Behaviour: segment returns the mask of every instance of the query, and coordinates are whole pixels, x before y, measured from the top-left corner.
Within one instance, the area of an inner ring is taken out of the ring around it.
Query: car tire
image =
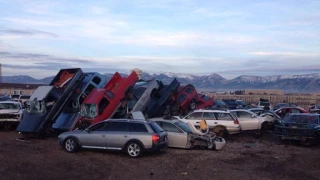
[[[221,137],[225,137],[229,134],[227,129],[225,127],[221,126],[216,126],[218,127],[214,127],[213,131],[216,135]]]
[[[141,157],[143,153],[143,148],[140,143],[133,141],[134,142],[129,142],[126,147],[126,152],[130,157],[135,158]]]
[[[79,149],[79,145],[78,141],[74,138],[72,137],[70,137],[66,139],[63,144],[64,148],[67,152],[72,153],[77,152]]]
[[[189,109],[192,111],[196,109],[196,102],[193,100],[192,100],[189,105]]]

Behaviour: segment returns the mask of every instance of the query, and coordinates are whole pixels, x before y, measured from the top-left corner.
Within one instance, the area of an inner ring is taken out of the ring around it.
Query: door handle
[[[195,122],[198,123],[200,122]]]
[[[105,135],[102,135],[102,137],[105,137]]]
[[[214,124],[219,124],[216,122],[214,122]]]
[[[124,134],[124,138],[127,138],[129,136],[125,135]]]

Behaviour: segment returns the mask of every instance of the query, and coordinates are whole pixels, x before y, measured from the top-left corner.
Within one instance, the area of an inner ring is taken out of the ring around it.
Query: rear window
[[[163,132],[163,130],[158,124],[154,122],[150,122],[149,124],[153,131],[157,133]]]
[[[215,113],[217,120],[228,120],[232,121],[235,119],[230,115],[232,114],[226,113]]]
[[[148,132],[148,131],[145,125],[141,123],[129,123],[129,131],[132,132]]]

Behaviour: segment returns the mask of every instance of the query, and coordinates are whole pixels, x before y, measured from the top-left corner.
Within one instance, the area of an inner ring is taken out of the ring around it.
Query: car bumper
[[[276,137],[277,136],[282,140],[293,140],[304,141],[308,139],[313,139],[316,137],[306,137],[296,136],[292,136],[278,135],[276,133]]]
[[[167,148],[168,146],[168,141],[164,141],[157,143],[153,143],[152,147],[144,150],[148,151],[146,152],[150,152],[162,150]]]

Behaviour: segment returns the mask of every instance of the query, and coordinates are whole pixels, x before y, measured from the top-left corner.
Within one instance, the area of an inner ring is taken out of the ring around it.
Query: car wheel
[[[76,139],[71,137],[67,138],[64,142],[64,148],[67,152],[72,153],[73,153],[79,150],[79,145]]]
[[[193,100],[192,100],[189,105],[190,110],[192,111],[196,109],[196,102]]]
[[[213,131],[216,135],[222,137],[226,137],[228,135],[228,131],[225,127],[221,126],[218,126],[214,128]]]
[[[141,156],[143,152],[143,148],[142,147],[139,143],[135,142],[130,142],[126,147],[126,151],[129,156],[135,158],[139,157]]]

